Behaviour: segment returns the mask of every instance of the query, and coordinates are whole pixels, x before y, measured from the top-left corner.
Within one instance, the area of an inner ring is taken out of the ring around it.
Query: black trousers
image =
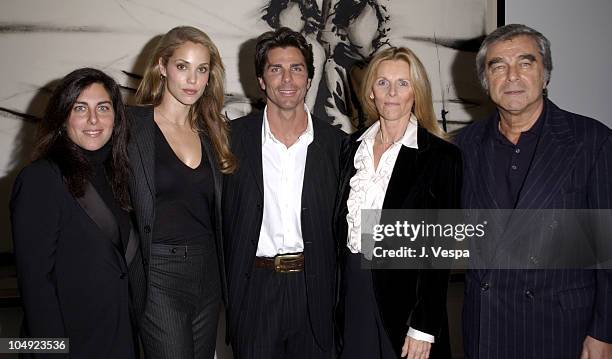
[[[235,359],[311,359],[332,358],[332,351],[324,351],[320,348],[313,335],[308,314],[305,278],[303,272],[287,273],[277,273],[272,269],[254,268],[249,281],[249,285],[239,313],[231,313],[240,317],[239,322],[232,335],[232,347]]]
[[[221,301],[221,290],[215,246],[174,246],[153,244],[150,265],[149,292],[141,328],[141,335],[147,359],[214,358],[217,327]]]
[[[374,291],[371,270],[361,269],[361,254],[347,254],[343,274],[343,282],[342,295],[344,295],[344,317],[343,348],[339,359],[388,359],[397,358],[389,338],[384,329],[377,304]]]

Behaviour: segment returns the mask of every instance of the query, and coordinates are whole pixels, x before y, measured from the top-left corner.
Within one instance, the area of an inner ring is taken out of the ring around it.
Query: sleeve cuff
[[[416,340],[425,341],[430,343],[434,343],[435,341],[435,337],[431,335],[421,331],[415,329],[411,327],[410,326],[407,335],[408,336]]]

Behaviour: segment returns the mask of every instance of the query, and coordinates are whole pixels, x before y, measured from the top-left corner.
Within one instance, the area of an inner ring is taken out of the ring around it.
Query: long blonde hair
[[[209,37],[199,29],[189,26],[174,27],[161,38],[148,64],[143,78],[136,92],[136,103],[141,104],[150,104],[157,107],[161,102],[164,92],[165,80],[161,75],[161,71],[159,67],[159,59],[165,67],[169,58],[173,55],[174,51],[186,42],[191,42],[202,45],[208,49],[210,54],[210,73],[208,83],[203,94],[191,107],[189,113],[191,127],[207,134],[211,140],[215,151],[220,171],[226,174],[232,173],[236,167],[236,160],[230,149],[229,142],[229,127],[226,119],[222,112],[224,101],[224,84],[225,70],[218,49]]]
[[[375,80],[376,73],[380,64],[384,61],[391,60],[400,60],[405,62],[409,65],[410,71],[410,83],[413,89],[415,98],[412,112],[417,118],[420,126],[439,138],[447,139],[447,135],[439,125],[433,109],[431,86],[425,69],[423,65],[416,55],[409,49],[402,47],[393,47],[382,50],[374,55],[370,62],[366,72],[359,96],[363,109],[369,123],[371,123],[379,119],[379,114],[374,101],[369,95]]]

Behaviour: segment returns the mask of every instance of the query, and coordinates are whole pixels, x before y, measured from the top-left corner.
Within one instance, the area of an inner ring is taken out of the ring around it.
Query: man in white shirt
[[[345,134],[311,115],[304,101],[314,71],[312,50],[302,35],[285,27],[260,35],[256,48],[255,66],[259,83],[266,96],[266,107],[263,113],[247,116],[231,122],[231,147],[239,162],[239,169],[225,180],[223,204],[223,230],[228,278],[228,328],[229,338],[236,358],[333,358],[333,329],[332,316],[335,290],[336,252],[332,222],[339,178],[340,154]]]

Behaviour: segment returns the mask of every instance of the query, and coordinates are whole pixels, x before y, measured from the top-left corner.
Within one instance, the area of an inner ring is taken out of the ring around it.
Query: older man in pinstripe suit
[[[612,209],[612,131],[595,120],[561,110],[545,96],[552,68],[549,41],[540,33],[526,26],[513,24],[498,28],[484,40],[476,59],[478,74],[483,86],[497,107],[495,115],[464,128],[456,140],[463,152],[464,164],[463,207],[468,208],[519,209],[561,209],[565,208]],[[463,319],[464,345],[467,358],[610,358],[612,353],[612,272],[608,270],[504,270],[474,269],[467,272]]]

